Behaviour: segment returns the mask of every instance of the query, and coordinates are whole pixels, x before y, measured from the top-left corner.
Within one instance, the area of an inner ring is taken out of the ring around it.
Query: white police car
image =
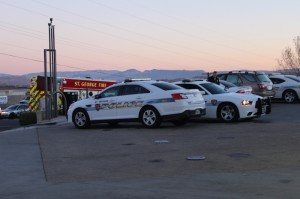
[[[274,98],[282,99],[286,102],[289,103],[293,103],[297,101],[299,99],[300,95],[300,79],[297,78],[297,77],[289,75],[275,75],[269,77],[273,83],[273,87],[275,88],[275,93]]]
[[[81,128],[88,128],[92,123],[97,122],[116,124],[119,122],[138,121],[142,122],[143,126],[147,128],[154,128],[159,127],[162,121],[171,121],[176,125],[184,125],[187,120],[192,117],[200,117],[205,114],[205,103],[200,91],[198,90],[187,90],[177,85],[162,81],[147,80],[141,81],[134,81],[130,80],[122,83],[115,84],[107,88],[100,93],[90,98],[75,102],[69,107],[68,114],[68,121],[73,122],[76,127]]]
[[[220,119],[226,122],[231,122],[236,121],[243,118],[256,118],[262,115],[271,113],[271,106],[269,98],[264,98],[260,96],[251,94],[246,95],[242,95],[237,93],[232,93],[225,91],[222,87],[210,82],[203,80],[195,80],[197,81],[189,80],[184,80],[180,82],[175,82],[175,84],[183,87],[187,89],[197,89],[204,92],[203,97],[206,103],[206,113],[205,118]]]

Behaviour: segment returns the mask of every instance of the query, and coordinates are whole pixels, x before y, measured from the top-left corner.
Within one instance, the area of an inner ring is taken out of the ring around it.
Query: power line
[[[120,39],[124,41],[128,41],[134,43],[144,46],[150,47],[156,49],[173,54],[179,55],[183,55],[191,58],[199,60],[199,57],[188,54],[178,53],[178,52],[163,48],[152,45],[142,42],[129,39],[112,34],[103,32],[96,29],[91,28],[86,26],[80,25],[61,19],[58,18],[61,22],[72,25],[77,27],[81,27],[83,28],[94,32],[103,34],[108,36],[111,37]],[[27,9],[21,8],[17,6],[6,3],[3,4],[14,7],[19,9],[24,10],[31,13],[35,13],[40,15],[42,16],[46,16],[46,15]],[[229,67],[228,65],[224,65],[224,64],[213,61],[206,59],[201,58],[203,59],[200,60],[204,61],[214,64],[221,65]],[[214,57],[219,57],[218,55],[214,55]],[[0,1],[0,3],[4,3],[2,2]],[[230,67],[232,67],[231,65]]]
[[[208,62],[212,64],[218,64],[216,65],[226,66],[225,64],[212,61],[208,59],[199,58],[198,56],[194,56],[190,54],[179,53],[175,51],[159,47],[142,42],[132,40],[122,37],[108,33],[103,32],[93,28],[72,23],[65,20],[59,19],[61,22],[69,24],[77,27],[81,27],[88,30],[107,35],[111,37],[120,39],[124,41],[128,41],[153,48],[158,49],[164,52],[173,53],[171,54],[181,55],[195,59],[204,61]],[[195,49],[176,44],[149,36],[143,34],[137,33],[133,31],[115,26],[114,26],[104,23],[101,24],[108,25],[111,27],[120,29],[125,31],[129,31],[138,35],[146,37],[153,39],[156,39],[161,42],[167,43],[167,44],[186,49],[190,50],[195,51]],[[0,1],[0,3],[20,9],[33,14],[37,14],[42,16],[46,16],[46,15],[38,12],[16,6],[11,4],[5,3]],[[95,22],[100,23],[99,21],[92,18],[87,17],[71,12],[52,6],[50,6],[55,8],[76,16]],[[113,8],[104,4],[97,2],[96,4],[104,6],[122,13],[125,14],[127,13],[117,9]],[[222,58],[222,57],[214,54],[205,52],[200,52],[203,54],[208,54],[212,56]],[[32,1],[37,2],[46,6],[50,5],[48,4],[42,3],[36,0]],[[171,29],[172,31],[176,31],[182,34],[185,32],[174,30],[176,29]],[[153,23],[160,26],[164,26],[159,24],[152,22]],[[130,16],[135,17],[137,16],[130,14],[129,13]],[[64,42],[68,43],[65,38],[65,40],[61,41]],[[141,20],[145,20],[145,19],[138,17]],[[163,27],[170,29],[169,27],[165,26]],[[235,61],[242,62],[242,61],[235,60]],[[151,22],[150,20],[146,20],[146,21]],[[75,41],[75,42],[80,43],[79,41]],[[90,0],[90,2],[95,2],[91,0]],[[104,53],[110,55],[112,55],[108,53]],[[88,47],[90,48],[90,44]],[[112,50],[114,49],[109,49]],[[136,56],[138,55],[133,55]],[[227,59],[229,58],[224,58]]]
[[[88,0],[91,2],[95,4],[96,5],[108,8],[109,9],[131,17],[153,25],[155,25],[168,30],[174,32],[189,36],[200,40],[206,42],[226,48],[229,48],[235,50],[239,52],[243,51],[249,54],[250,53],[256,56],[265,57],[269,58],[268,57],[264,55],[262,55],[255,53],[246,51],[243,49],[232,47],[222,44],[218,43],[208,40],[198,37],[200,36],[195,35],[179,30],[172,28],[169,27],[152,21],[135,15],[124,11],[107,5],[103,3],[97,2],[96,2],[93,0]]]
[[[84,47],[93,52],[96,50],[99,50],[99,47],[94,45],[82,42],[78,42],[74,40],[66,39],[61,39],[60,35],[59,37],[58,35],[57,40],[67,44],[66,46],[73,47]],[[32,38],[30,39],[34,38],[42,40],[45,40],[46,35],[44,36],[43,34],[43,38],[39,37],[32,37],[32,35],[31,34],[23,33],[23,31],[21,30],[16,29],[16,32],[14,29],[10,30],[11,29],[10,27],[6,28],[7,27],[3,28],[2,29],[0,24],[0,29],[11,32],[24,35],[25,36]],[[141,55],[136,55],[124,52],[122,52],[122,54],[117,57],[123,56],[126,59],[130,59],[126,54],[130,56],[134,56],[136,58],[148,59],[148,58],[140,56]],[[115,57],[115,54],[104,52],[102,51],[101,53]],[[112,66],[116,68],[122,68],[120,67],[107,64],[104,65],[111,66]],[[178,65],[173,63],[163,61],[163,62],[174,65]],[[114,49],[104,48],[107,50],[112,50]],[[11,44],[6,44],[12,46],[14,46]],[[61,57],[65,57],[64,56],[60,54]],[[24,48],[25,50],[25,46],[20,48]],[[78,61],[78,57],[73,59],[77,59]],[[26,29],[25,27],[24,29]],[[69,58],[71,58],[70,56]],[[161,60],[160,62],[162,62]],[[74,43],[76,44],[73,44]]]
[[[114,74],[113,74],[97,71],[99,70],[88,70],[84,68],[78,67],[62,64],[56,64],[59,66],[63,66],[68,68],[77,69],[84,71],[92,71],[102,74],[109,75],[113,76],[122,77],[124,78],[125,77],[120,75]],[[40,63],[44,63],[45,62],[40,60],[24,57],[20,56],[11,54],[5,53],[0,52],[0,55],[2,55],[6,56],[20,59],[27,60]]]

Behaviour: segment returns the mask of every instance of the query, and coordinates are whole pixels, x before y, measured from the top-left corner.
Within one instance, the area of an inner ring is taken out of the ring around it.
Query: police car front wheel
[[[158,111],[154,108],[149,106],[150,107],[145,107],[141,110],[140,115],[140,120],[141,120],[144,127],[149,128],[156,128],[160,126],[162,120],[160,115]]]
[[[218,117],[224,122],[233,122],[237,121],[239,117],[239,113],[237,108],[234,104],[228,103],[223,103],[225,104],[221,104],[218,109]]]
[[[73,114],[73,119],[72,117],[74,125],[78,128],[81,129],[89,128],[90,126],[90,119],[88,113],[83,109],[79,109],[75,110]]]

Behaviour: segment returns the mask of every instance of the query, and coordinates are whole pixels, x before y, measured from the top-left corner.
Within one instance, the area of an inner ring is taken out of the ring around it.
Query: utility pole
[[[46,115],[46,119],[50,119],[56,117],[57,117],[57,99],[55,96],[52,101],[52,94],[57,91],[57,78],[56,59],[55,38],[55,27],[52,23],[53,19],[51,17],[50,19],[50,23],[48,23],[49,33],[49,49],[44,49],[44,83],[45,101]],[[49,68],[49,74],[47,69],[47,68]],[[50,95],[49,101],[48,103],[48,98]]]

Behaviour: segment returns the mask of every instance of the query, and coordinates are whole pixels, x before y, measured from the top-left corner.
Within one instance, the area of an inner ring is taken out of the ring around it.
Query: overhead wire
[[[59,36],[57,36],[56,39],[61,42],[66,44],[66,46],[73,47],[84,47],[92,52],[94,52],[95,50],[99,50],[103,51],[100,53],[115,57],[115,54],[105,52],[97,46],[92,44],[87,43],[73,40]],[[41,34],[36,34],[36,37],[33,37],[31,33],[33,32],[34,34],[35,30],[30,29],[20,26],[18,26],[5,22],[4,23],[11,25],[9,26],[16,26],[18,29],[13,28],[9,27],[1,28],[1,24],[0,27],[0,29],[15,33],[24,35],[25,36],[32,38],[30,39],[34,38],[47,41],[46,35],[45,33]],[[127,56],[131,56],[137,58],[148,59],[150,59],[139,55],[136,55],[124,52],[119,52],[122,53],[122,54],[117,57],[123,57],[126,59],[131,59]],[[173,63],[163,61],[159,61],[162,63],[163,62],[167,64],[169,64],[178,65]],[[106,47],[104,47],[104,50],[113,50]],[[122,68],[114,65],[113,67],[121,69]],[[25,33],[22,29],[27,30]],[[60,56],[65,57],[61,54],[60,52]],[[110,65],[108,64],[104,64],[108,66]],[[0,21],[2,23],[4,22],[2,21]],[[78,58],[73,58],[76,59]]]
[[[61,11],[72,15],[78,17],[100,24],[117,29],[124,31],[140,36],[147,38],[164,43],[175,47],[179,47],[181,49],[189,50],[195,53],[205,54],[206,55],[211,56],[215,58],[218,57],[223,59],[224,60],[233,61],[246,64],[246,62],[240,60],[230,59],[227,57],[222,56],[205,51],[200,50],[192,48],[188,46],[179,45],[175,43],[174,43],[151,36],[139,33],[136,32],[129,29],[102,22],[101,22],[98,20],[92,18],[77,14],[78,13],[71,12],[67,10],[59,8],[55,6],[47,4],[38,0],[32,0],[32,1],[40,4],[47,7],[56,9]],[[215,64],[219,64],[221,63],[217,63]]]
[[[76,69],[84,71],[93,71],[97,73],[108,75],[120,77],[125,77],[120,75],[108,73],[99,71],[100,70],[92,70],[80,67],[72,66],[64,64],[56,64],[59,66],[63,66],[69,68]],[[20,59],[27,60],[35,62],[44,63],[44,61],[31,58],[29,58],[25,57],[12,54],[6,53],[4,53],[0,52],[0,55],[16,58]]]
[[[161,48],[156,46],[150,45],[143,42],[138,42],[133,40],[129,40],[131,42],[139,43],[141,45],[146,46],[157,49],[174,54],[178,55],[182,55],[186,56],[199,60],[199,56],[194,56],[189,54],[179,53],[175,51],[171,51],[168,49]],[[52,7],[68,13],[85,19],[91,21],[98,23],[100,23],[99,21],[92,18],[77,14],[66,10],[51,6]],[[124,31],[128,31],[135,34],[153,39],[157,39],[157,38],[156,38],[135,32],[128,29],[117,27],[119,26],[110,25],[106,23],[100,22],[104,25],[110,26],[111,27],[120,29]],[[119,37],[118,35],[109,34],[105,33],[102,31],[85,26],[79,25],[79,27],[81,27],[94,31],[98,33],[106,34],[110,36],[124,40],[128,40],[128,39],[123,37]],[[47,17],[47,15],[34,11],[10,4],[6,3],[0,1],[0,3],[5,3],[3,4],[8,5],[31,13],[40,15],[46,17]],[[196,50],[191,48],[182,46],[180,45],[174,44],[170,42],[158,39],[158,40],[162,42],[175,46],[191,50]],[[202,58],[201,60],[206,61],[212,64],[216,64],[224,66],[231,67],[222,63],[217,63],[217,62]],[[127,13],[117,9],[115,9],[102,3],[96,2],[96,4],[101,5],[114,10],[120,11],[124,14]],[[78,24],[75,24],[71,22],[69,22],[65,20],[57,19],[65,23],[78,27]],[[41,3],[41,2],[37,0],[33,0],[31,1],[37,2],[46,6],[49,6],[49,4]],[[141,20],[145,20],[145,19],[129,14],[129,15],[133,17],[138,18]],[[215,57],[220,57],[220,56],[213,54],[207,53]],[[174,28],[174,30],[164,26],[164,27],[170,29],[168,30],[176,31]],[[89,1],[95,3],[95,1],[91,0]],[[147,20],[146,21],[150,23],[151,21]],[[79,41],[74,41],[79,43],[81,42]],[[207,52],[200,52],[204,54]],[[106,53],[103,54],[107,54],[111,55],[112,54]],[[61,41],[63,42],[67,42],[66,39],[65,41]],[[89,44],[86,46],[91,47]],[[180,31],[178,32],[182,33],[184,32]],[[153,24],[160,25],[156,23],[155,23]],[[111,49],[109,50],[113,50],[115,49]]]
[[[136,41],[122,37],[118,36],[120,35],[116,35],[109,33],[104,32],[96,29],[81,25],[76,24],[72,22],[69,22],[63,19],[57,18],[59,21],[64,23],[78,27],[82,27],[83,28],[94,32],[103,34],[108,36],[111,37],[120,39],[124,41],[128,41],[134,43],[144,46],[147,46],[156,49],[164,51],[162,52],[167,52],[173,54],[179,55],[183,55],[191,58],[199,60],[199,57],[188,54],[179,53],[175,51],[172,50],[159,47],[149,44],[148,44],[144,42]],[[18,9],[24,10],[24,11],[37,14],[42,16],[46,16],[46,15],[29,9],[25,9],[11,4],[0,1],[0,3],[4,3],[6,5],[14,7]],[[212,64],[222,65],[228,67],[233,67],[222,63],[220,63],[206,59],[201,58],[201,60],[205,61]],[[218,57],[216,54],[215,57]]]
[[[209,40],[201,38],[197,35],[192,34],[184,31],[172,28],[171,27],[160,24],[145,18],[143,18],[127,12],[126,11],[115,8],[103,3],[104,2],[99,3],[101,2],[93,0],[88,0],[96,5],[101,6],[119,13],[123,14],[150,24],[155,25],[168,30],[174,32],[192,37],[202,41],[210,43],[216,45],[226,48],[232,49],[237,51],[240,52],[242,51],[246,53],[250,53],[256,56],[264,57],[268,57],[267,56],[259,54],[252,52],[246,51],[243,49],[238,48],[222,44]]]
[[[201,51],[197,49],[192,48],[188,46],[179,45],[175,43],[174,43],[164,40],[151,36],[139,33],[126,28],[121,27],[114,25],[102,22],[93,18],[88,17],[81,15],[80,15],[77,13],[71,12],[67,10],[51,5],[47,4],[48,3],[41,2],[37,0],[32,0],[32,1],[40,4],[47,7],[59,10],[59,11],[70,14],[74,16],[78,17],[100,24],[120,30],[128,32],[132,34],[133,34],[147,38],[176,47],[178,47],[182,49],[190,50],[193,52],[195,52],[208,55],[210,56],[217,57],[227,60],[228,60],[228,57],[225,57],[218,55],[205,51]],[[244,61],[237,60],[235,61],[242,62]]]

